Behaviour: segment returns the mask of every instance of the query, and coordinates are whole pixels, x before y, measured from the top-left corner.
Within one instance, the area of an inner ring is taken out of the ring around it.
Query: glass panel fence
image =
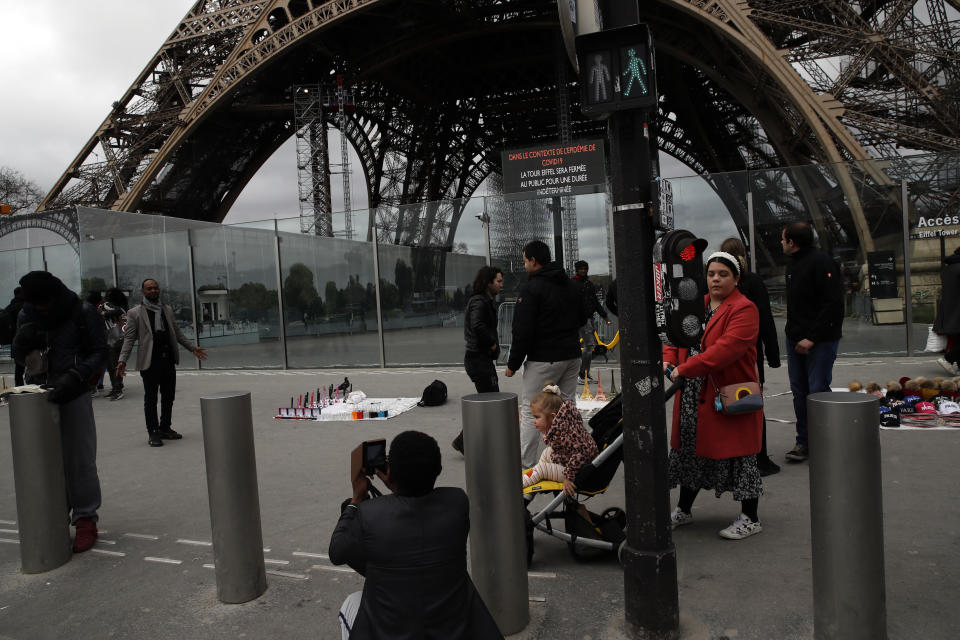
[[[380,354],[377,327],[375,286],[372,243],[292,233],[280,233],[280,251],[288,366],[292,368],[374,366],[380,366]]]
[[[203,364],[203,368],[280,368],[283,364],[276,271],[275,239],[272,233],[262,231],[221,226],[216,228],[192,230],[196,308],[198,318],[200,346],[207,349],[209,359]]]

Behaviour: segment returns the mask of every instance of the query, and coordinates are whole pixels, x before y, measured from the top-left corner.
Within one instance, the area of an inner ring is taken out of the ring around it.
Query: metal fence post
[[[883,527],[878,400],[867,394],[822,392],[808,395],[809,437],[811,455],[809,461],[814,608],[814,636],[816,640],[883,640],[887,639],[885,599]]]
[[[907,356],[913,357],[913,325],[911,271],[910,267],[909,200],[908,185],[905,178],[901,183],[901,198],[903,241],[904,287],[905,305],[905,316]]]
[[[68,562],[72,555],[58,407],[47,400],[48,392],[16,394],[10,396],[10,427],[22,571],[26,574],[42,573],[56,568]]]
[[[218,598],[225,603],[242,603],[259,597],[266,589],[266,584],[252,420],[250,391],[227,391],[201,397],[201,414]]]
[[[518,632],[529,624],[529,599],[521,477],[518,398],[515,393],[496,392],[466,395],[461,399],[467,490],[470,500],[470,552],[473,581],[502,633],[508,635]]]

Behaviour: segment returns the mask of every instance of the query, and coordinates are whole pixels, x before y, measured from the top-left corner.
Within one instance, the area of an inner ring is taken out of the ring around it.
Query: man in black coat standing
[[[505,377],[511,377],[523,366],[520,437],[521,443],[521,462],[525,469],[535,466],[539,458],[540,436],[534,425],[529,403],[548,381],[558,385],[563,395],[569,398],[575,397],[580,358],[579,330],[588,317],[583,300],[560,265],[551,261],[550,250],[546,244],[538,240],[528,243],[523,250],[523,260],[528,279],[521,288],[514,313],[511,350],[505,373]]]
[[[96,524],[101,500],[101,491],[96,464],[96,427],[90,392],[106,362],[107,348],[102,320],[96,308],[82,301],[57,278],[48,272],[34,270],[20,279],[25,301],[18,322],[18,331],[14,341],[14,358],[21,364],[35,362],[33,354],[46,350],[46,372],[33,372],[33,366],[27,367],[28,383],[41,383],[51,387],[47,399],[58,407],[61,441],[70,520],[76,529],[72,551],[79,553],[92,548],[98,536]]]
[[[394,493],[370,499],[367,469],[353,470],[353,497],[342,505],[342,512],[329,544],[329,559],[335,565],[346,564],[365,577],[363,591],[349,595],[340,611],[342,637],[352,640],[434,638],[454,640],[502,640],[502,636],[468,574],[466,566],[466,544],[469,527],[469,503],[465,492],[458,488],[433,486],[441,470],[441,455],[436,441],[429,435],[414,430],[397,434],[391,443],[386,471],[376,473]]]
[[[5,309],[10,327],[15,331],[17,324],[19,314],[24,305],[23,288],[18,286],[14,290],[14,296]],[[24,384],[24,368],[22,365],[15,363],[15,373],[14,378],[16,387]]]
[[[808,223],[795,222],[783,227],[781,241],[784,251],[790,258],[786,274],[787,319],[786,328],[788,370],[796,418],[796,445],[785,456],[788,461],[797,462],[806,460],[809,455],[807,432],[807,396],[813,393],[829,391],[832,380],[832,370],[842,332],[844,289],[842,274],[836,262],[824,252],[813,247],[813,231]]]
[[[953,253],[945,258],[941,276],[942,290],[939,311],[934,327],[934,331],[939,334],[948,336],[947,352],[936,361],[947,371],[954,376],[960,375],[960,315],[960,246]]]

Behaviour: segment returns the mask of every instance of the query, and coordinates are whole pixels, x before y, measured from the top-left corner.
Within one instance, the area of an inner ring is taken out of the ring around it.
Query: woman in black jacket
[[[772,315],[769,299],[769,294],[762,278],[757,274],[747,270],[746,263],[745,246],[740,239],[730,237],[722,243],[721,250],[737,257],[740,262],[743,275],[739,282],[739,289],[758,309],[760,323],[757,344],[757,365],[760,385],[764,383],[764,353],[770,368],[779,368],[781,364],[777,332]],[[762,446],[757,461],[761,476],[771,475],[779,472],[780,467],[770,459],[767,453],[766,424],[764,415]]]
[[[473,294],[467,303],[464,322],[465,353],[464,364],[466,372],[475,385],[477,393],[492,392],[499,391],[498,377],[494,363],[499,355],[499,343],[497,329],[497,312],[494,300],[503,287],[503,277],[501,268],[490,266],[483,266],[478,272],[473,283]],[[452,442],[453,448],[463,454],[463,437],[462,432]]]

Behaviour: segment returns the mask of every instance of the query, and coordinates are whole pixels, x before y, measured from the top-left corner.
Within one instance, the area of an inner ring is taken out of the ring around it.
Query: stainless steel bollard
[[[513,393],[495,392],[463,396],[461,400],[467,489],[470,501],[470,543],[472,575],[474,583],[502,633],[508,635],[520,632],[529,622],[529,599],[521,477],[518,397]]]
[[[266,589],[266,583],[252,419],[250,391],[220,392],[201,397],[201,411],[218,599],[225,603],[243,603],[259,597]]]
[[[878,400],[867,394],[822,392],[807,396],[810,454],[809,464],[814,606],[814,637],[818,640],[883,640],[887,639],[885,599],[884,558]]]
[[[72,556],[69,515],[66,497],[66,484],[64,472],[58,406],[47,401],[48,392],[10,395],[10,425],[22,572],[26,574],[42,573],[64,565]]]

